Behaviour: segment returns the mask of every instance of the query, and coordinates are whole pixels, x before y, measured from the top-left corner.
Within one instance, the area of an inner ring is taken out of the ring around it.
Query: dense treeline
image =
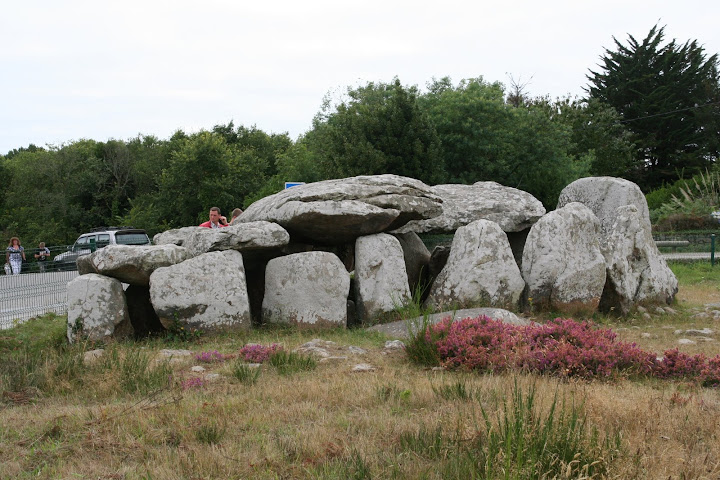
[[[19,148],[0,158],[0,228],[5,238],[18,234],[26,245],[44,241],[49,244],[70,244],[81,232],[102,225],[131,225],[146,229],[151,235],[165,229],[197,224],[206,219],[209,206],[220,206],[224,213],[282,189],[283,181],[314,181],[365,174],[395,173],[420,179],[429,184],[462,183],[491,180],[532,193],[549,208],[554,208],[560,190],[573,180],[590,175],[609,175],[629,178],[648,191],[676,178],[695,174],[714,164],[718,156],[718,141],[720,101],[716,55],[707,59],[696,43],[660,45],[663,30],[654,28],[642,43],[631,37],[629,48],[616,41],[618,52],[606,51],[600,73],[591,72],[587,99],[526,98],[518,88],[509,94],[501,83],[490,83],[480,77],[453,83],[450,78],[434,79],[423,89],[402,84],[399,78],[348,89],[341,98],[326,97],[308,132],[294,141],[286,134],[269,134],[256,128],[229,124],[192,134],[178,131],[167,140],[144,134],[132,139],[101,142],[85,139],[58,146]],[[654,89],[632,96],[630,83],[637,81],[632,74],[641,66],[644,85],[651,78],[666,76],[669,68],[684,87],[671,102],[667,84],[660,97]],[[652,119],[667,132],[661,139],[652,129]],[[648,72],[648,56],[659,59]]]

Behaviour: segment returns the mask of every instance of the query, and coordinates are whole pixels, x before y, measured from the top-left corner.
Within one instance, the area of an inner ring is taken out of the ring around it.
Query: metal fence
[[[26,259],[22,264],[21,273],[16,275],[7,275],[5,269],[0,270],[0,329],[6,329],[29,319],[48,312],[63,313],[67,312],[67,283],[78,275],[74,261],[55,261],[56,257],[68,251],[68,246],[49,247],[51,253],[50,258],[44,262],[38,262],[34,255],[38,250],[34,248],[25,248],[25,255]],[[5,264],[5,257],[1,262]]]

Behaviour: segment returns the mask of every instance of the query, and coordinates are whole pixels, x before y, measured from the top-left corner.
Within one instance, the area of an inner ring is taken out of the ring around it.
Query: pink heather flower
[[[222,362],[226,359],[224,355],[220,353],[216,350],[212,351],[208,351],[199,353],[195,355],[195,359],[201,362],[208,363],[217,363]]]
[[[184,390],[195,388],[201,388],[205,385],[205,381],[199,377],[194,377],[189,379],[181,381],[181,388]]]
[[[247,344],[240,349],[240,354],[247,362],[256,363],[262,363],[268,359],[273,354],[283,349],[282,346],[274,343],[269,346],[265,346],[258,344]]]

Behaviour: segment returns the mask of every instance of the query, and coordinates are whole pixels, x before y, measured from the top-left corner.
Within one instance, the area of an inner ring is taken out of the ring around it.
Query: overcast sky
[[[423,87],[433,78],[450,77],[455,81],[479,76],[509,84],[510,76],[521,83],[529,82],[525,90],[532,96],[582,95],[588,70],[596,66],[605,47],[613,47],[613,36],[624,42],[630,33],[640,41],[656,23],[666,26],[666,39],[697,39],[709,54],[720,52],[720,1],[660,1],[608,0],[598,2],[547,0],[543,2],[421,1],[368,0],[355,2],[331,1],[154,0],[88,1],[4,0],[0,14],[0,153],[30,145],[59,145],[84,138],[106,141],[110,138],[126,140],[141,134],[167,139],[178,128],[190,133],[232,121],[276,133],[288,132],[293,139],[308,130],[325,94],[372,81],[390,82],[397,75],[403,84]]]

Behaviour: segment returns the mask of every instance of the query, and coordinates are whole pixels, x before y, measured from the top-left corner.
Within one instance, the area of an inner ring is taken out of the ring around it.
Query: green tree
[[[631,134],[620,121],[620,117],[614,108],[595,99],[583,100],[566,97],[552,101],[546,97],[540,97],[527,104],[532,108],[546,109],[552,120],[570,128],[571,135],[570,139],[571,143],[568,153],[576,158],[587,158],[589,162],[589,173],[594,176],[606,176],[625,177],[632,166],[634,146],[630,139]]]
[[[587,173],[587,158],[575,158],[570,152],[572,146],[570,126],[552,120],[552,112],[545,108],[532,108],[524,104],[517,107],[505,102],[503,86],[499,83],[487,83],[481,78],[461,80],[455,87],[449,78],[444,78],[428,84],[428,92],[421,98],[421,105],[426,109],[441,140],[442,152],[449,182],[470,184],[478,181],[492,181],[525,190],[534,195],[548,207],[554,207],[560,190],[568,183]]]
[[[305,137],[308,148],[320,164],[324,177],[331,178],[375,174],[391,173],[419,179],[429,183],[435,183],[442,180],[444,175],[439,139],[427,115],[419,106],[417,101],[418,93],[416,87],[404,87],[396,77],[392,83],[370,83],[355,89],[348,89],[346,98],[333,109],[328,98],[314,120],[312,129]]]
[[[590,82],[586,90],[591,98],[599,100],[615,108],[630,131],[636,147],[634,154],[634,167],[627,177],[637,182],[646,191],[659,186],[664,182],[674,180],[681,169],[689,176],[702,171],[717,160],[719,151],[720,111],[720,85],[718,81],[718,54],[707,57],[703,48],[695,40],[680,44],[673,40],[663,45],[664,29],[655,25],[641,42],[629,34],[627,46],[614,38],[614,50],[606,49],[597,72],[591,70],[587,77]]]

